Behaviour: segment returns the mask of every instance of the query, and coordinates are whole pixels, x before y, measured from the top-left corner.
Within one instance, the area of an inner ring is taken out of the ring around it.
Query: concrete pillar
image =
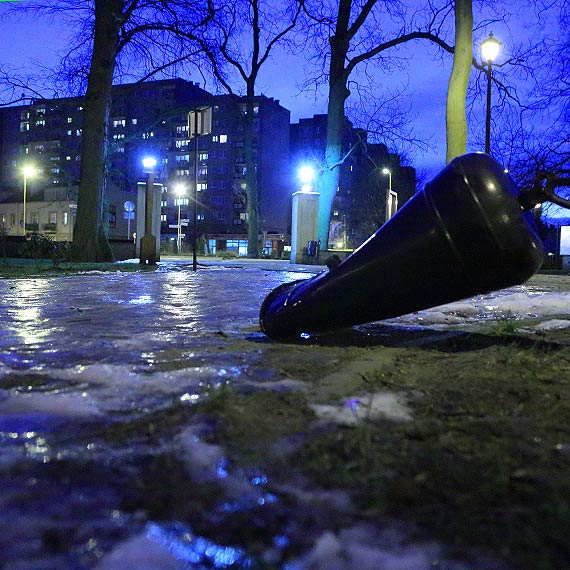
[[[319,193],[311,191],[307,192],[300,191],[294,193],[292,197],[292,226],[291,249],[291,263],[303,263],[305,259],[307,245],[309,241],[318,239],[318,215]]]
[[[137,183],[137,198],[136,221],[136,257],[140,257],[141,250],[140,245],[141,240],[145,233],[146,196],[146,188],[147,184],[144,182]],[[156,261],[160,260],[161,209],[161,200],[162,184],[154,183],[153,188],[152,229],[151,233],[156,239],[155,252],[156,250]]]

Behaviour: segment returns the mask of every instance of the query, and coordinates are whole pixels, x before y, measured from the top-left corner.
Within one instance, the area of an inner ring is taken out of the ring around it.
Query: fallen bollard
[[[468,154],[455,159],[363,244],[340,264],[309,279],[283,284],[268,295],[260,308],[260,325],[264,333],[275,339],[293,338],[302,333],[322,332],[394,317],[476,295],[524,283],[541,267],[543,260],[542,242],[536,232],[531,213],[525,211],[519,202],[520,193],[511,179],[497,162],[486,154]]]

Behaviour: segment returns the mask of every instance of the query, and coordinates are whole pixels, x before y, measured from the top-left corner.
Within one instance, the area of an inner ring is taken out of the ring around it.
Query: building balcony
[[[57,232],[57,224],[55,223],[45,223],[47,224],[43,224],[43,230],[46,232],[53,232],[53,233]]]

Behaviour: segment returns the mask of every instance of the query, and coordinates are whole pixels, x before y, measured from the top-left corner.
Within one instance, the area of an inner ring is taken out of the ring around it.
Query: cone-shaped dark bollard
[[[409,200],[401,210],[337,267],[308,279],[282,285],[271,292],[260,307],[260,326],[268,336],[278,339],[292,338],[304,332],[321,332],[398,316],[475,295],[523,283],[539,269],[543,260],[542,243],[535,231],[531,214],[524,212],[518,201],[519,193],[511,179],[493,159],[483,154],[468,154],[455,159],[429,184]]]

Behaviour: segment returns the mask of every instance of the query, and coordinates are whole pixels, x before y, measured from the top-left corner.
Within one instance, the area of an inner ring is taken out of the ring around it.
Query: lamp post
[[[304,165],[298,169],[298,177],[301,183],[301,188],[292,195],[291,253],[290,263],[307,263],[308,258],[313,262],[319,258],[318,223],[319,192],[314,191],[313,182],[316,173],[314,168],[309,165]]]
[[[392,171],[385,166],[382,170],[383,174],[388,176],[389,179],[388,190],[386,197],[385,208],[386,212],[385,217],[385,221],[388,221],[393,214],[391,206],[393,193],[392,188]]]
[[[492,67],[494,59],[497,57],[501,44],[493,35],[491,31],[488,37],[481,43],[481,52],[484,64],[486,64],[486,68],[485,71],[487,79],[486,108],[485,139],[485,153],[490,154],[490,138],[491,116],[491,95],[492,73]]]
[[[144,265],[147,261],[150,265],[156,265],[156,238],[152,233],[153,209],[154,170],[157,161],[152,157],[145,157],[142,162],[145,171],[147,175],[146,183],[145,202],[145,216],[144,233],[140,243],[140,263]]]
[[[182,197],[185,195],[185,188],[182,184],[178,184],[175,188],[175,191],[178,197],[178,212],[177,235],[177,249],[179,256],[181,252],[181,204]]]
[[[35,169],[31,166],[28,165],[23,167],[23,235],[26,236],[26,216],[27,194],[27,179],[35,174]]]
[[[198,136],[210,134],[212,130],[212,107],[198,107],[188,113],[188,130],[190,138],[194,137],[194,189],[193,198],[194,198],[193,209],[193,271],[197,271],[197,224],[198,212],[197,207],[199,170],[198,172],[199,154],[199,149]]]

